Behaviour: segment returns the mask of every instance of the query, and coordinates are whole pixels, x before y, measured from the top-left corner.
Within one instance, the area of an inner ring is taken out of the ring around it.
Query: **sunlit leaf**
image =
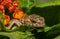
[[[18,31],[14,32],[0,32],[0,35],[7,36],[11,39],[35,39],[35,38],[32,33],[28,32],[21,32]]]
[[[53,0],[53,1],[42,3],[36,4],[37,7],[42,7],[51,6],[60,5],[60,0]]]

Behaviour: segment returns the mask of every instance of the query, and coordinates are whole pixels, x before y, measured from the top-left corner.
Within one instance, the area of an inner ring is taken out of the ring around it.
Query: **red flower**
[[[4,12],[2,11],[4,11],[4,6],[2,5],[0,5],[0,11]]]
[[[11,4],[11,2],[7,1],[6,2],[6,6],[8,6],[8,8]]]
[[[2,0],[1,5],[5,5],[5,1],[3,1]]]
[[[1,0],[3,1],[5,0]]]
[[[14,7],[12,6],[13,7],[9,7],[10,12],[14,11]]]
[[[1,2],[1,5],[5,5],[9,7],[11,4],[11,2],[6,0],[5,0]]]

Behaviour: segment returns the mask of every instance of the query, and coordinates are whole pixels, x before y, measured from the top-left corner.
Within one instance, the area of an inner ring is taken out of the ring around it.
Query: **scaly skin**
[[[6,28],[11,29],[15,27],[13,27],[14,23],[17,27],[21,27],[19,26],[26,24],[27,26],[34,27],[44,27],[45,26],[45,22],[44,18],[38,15],[34,14],[30,15],[23,15],[25,16],[21,19],[20,20],[16,19],[12,19],[8,24],[9,26]]]
[[[29,25],[27,26],[39,27],[44,27],[45,23],[45,22],[44,18],[38,15],[34,14],[30,15],[28,15],[28,16],[24,18],[24,24]]]

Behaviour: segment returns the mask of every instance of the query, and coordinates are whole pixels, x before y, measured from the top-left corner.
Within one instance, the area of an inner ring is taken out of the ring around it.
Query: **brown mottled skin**
[[[33,27],[44,27],[45,26],[45,22],[44,18],[38,15],[34,14],[30,15],[23,15],[25,16],[21,19],[20,20],[16,19],[12,19],[8,24],[10,26],[6,27],[9,29],[13,28],[14,23],[17,27],[21,27],[19,26],[25,24],[28,26]]]

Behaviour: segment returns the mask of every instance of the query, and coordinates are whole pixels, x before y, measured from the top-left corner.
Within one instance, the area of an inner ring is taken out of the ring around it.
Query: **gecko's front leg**
[[[20,21],[16,19],[12,19],[8,24],[9,25],[5,28],[10,29],[14,29],[20,26],[21,25],[23,24],[20,22]]]

